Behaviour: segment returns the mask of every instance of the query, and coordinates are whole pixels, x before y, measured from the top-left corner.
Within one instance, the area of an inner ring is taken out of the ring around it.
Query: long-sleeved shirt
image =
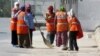
[[[17,17],[17,16],[19,12],[18,13],[19,9],[13,8],[12,11],[11,17],[13,18]]]
[[[33,17],[32,13],[28,13],[26,14],[24,19],[29,28],[30,29],[34,29],[34,20],[33,22],[34,17]]]

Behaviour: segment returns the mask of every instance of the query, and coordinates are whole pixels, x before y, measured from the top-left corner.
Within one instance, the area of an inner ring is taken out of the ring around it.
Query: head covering
[[[73,9],[70,9],[70,15],[73,16]]]
[[[25,11],[25,5],[24,5],[20,7],[20,9],[21,11]]]
[[[53,10],[53,6],[51,4],[48,8],[48,10]]]
[[[70,11],[68,11],[67,14],[69,16],[71,16]]]
[[[25,7],[27,12],[31,12],[31,5],[29,4],[25,4]]]
[[[72,7],[70,10],[70,11],[67,12],[68,16],[75,16],[75,12],[74,14]]]
[[[25,4],[26,9],[27,8],[31,8],[31,5],[29,4]]]
[[[15,2],[14,4],[14,8],[18,9],[19,7],[19,2]]]
[[[60,11],[65,11],[65,10],[64,6],[60,6]]]

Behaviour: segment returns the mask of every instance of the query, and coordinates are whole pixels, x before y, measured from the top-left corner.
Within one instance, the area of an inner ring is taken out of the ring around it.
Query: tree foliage
[[[0,17],[10,17],[11,13],[11,0],[0,0]]]

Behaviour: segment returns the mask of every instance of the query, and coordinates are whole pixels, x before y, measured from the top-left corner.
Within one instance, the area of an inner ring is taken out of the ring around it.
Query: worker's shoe
[[[21,48],[25,48],[23,46],[19,46]]]
[[[12,46],[18,48],[20,46],[18,45],[14,45]]]
[[[79,51],[79,48],[78,48],[76,49],[75,50],[75,51]]]
[[[63,47],[62,50],[67,50],[69,48],[67,47]]]

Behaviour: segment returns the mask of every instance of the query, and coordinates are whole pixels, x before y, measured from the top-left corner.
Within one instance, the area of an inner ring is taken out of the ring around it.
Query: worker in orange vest
[[[63,50],[67,50],[68,49],[67,45],[68,39],[67,33],[68,31],[68,27],[67,14],[65,10],[64,6],[61,6],[59,11],[55,13],[57,14],[55,15],[56,19],[55,17],[56,25],[56,33],[57,31],[56,37],[57,35],[56,40],[56,44],[58,47],[62,45],[63,45],[62,51]]]
[[[53,6],[49,6],[48,8],[48,12],[46,14],[46,28],[48,33],[47,34],[47,40],[49,40],[51,44],[53,44],[55,36],[55,21],[54,23],[55,13],[53,11]]]
[[[77,37],[78,39],[83,37],[83,34],[81,26],[79,21],[73,12],[73,10],[71,9],[68,16],[69,22],[69,46],[71,51],[75,50],[74,49],[74,47],[77,52],[79,49],[78,45],[77,44]]]
[[[25,11],[25,6],[22,6],[20,9],[21,11],[18,15],[17,28],[18,41],[19,47],[22,48],[30,48],[31,42],[29,36],[29,30],[28,26],[25,21],[26,12]]]
[[[17,46],[18,45],[18,41],[16,28],[17,24],[17,17],[16,17],[18,13],[19,9],[19,2],[15,2],[14,4],[14,8],[12,9],[12,13],[11,17],[12,15],[11,19],[10,23],[11,22],[10,26],[11,30],[11,43],[13,46]]]

